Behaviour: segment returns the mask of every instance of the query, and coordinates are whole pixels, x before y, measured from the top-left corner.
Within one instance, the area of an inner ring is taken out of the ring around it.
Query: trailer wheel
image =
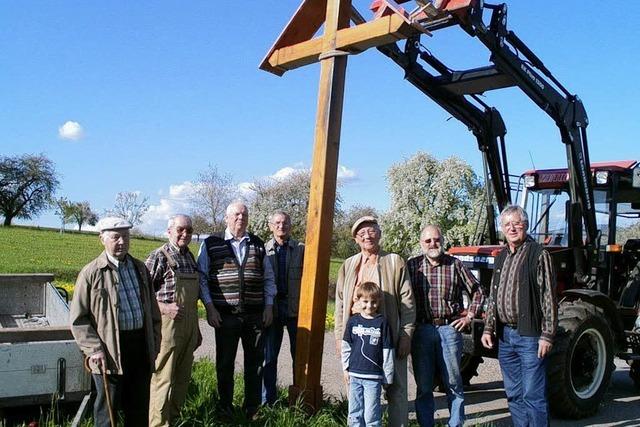
[[[608,386],[614,368],[613,359],[613,334],[606,319],[600,310],[593,305],[580,300],[562,304],[559,309],[559,326],[553,349],[547,362],[547,386],[551,411],[557,416],[572,418],[583,418],[596,413]]]

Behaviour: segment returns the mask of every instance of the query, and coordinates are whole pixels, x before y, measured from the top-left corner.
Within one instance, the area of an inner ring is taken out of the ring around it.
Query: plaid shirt
[[[175,271],[168,266],[168,261],[162,250],[164,248],[177,264],[177,273],[198,273],[198,268],[197,263],[188,248],[184,252],[170,243],[166,243],[162,247],[151,252],[146,261],[145,264],[150,273],[152,286],[156,293],[157,302],[166,303],[171,303],[175,302],[175,285],[176,281],[175,276]]]
[[[463,263],[458,259],[447,254],[443,254],[438,265],[432,266],[423,255],[409,259],[407,263],[407,269],[411,282],[417,309],[416,318],[418,322],[430,323],[434,318],[456,319],[464,309],[462,291],[466,292],[473,299],[468,309],[470,313],[477,313],[483,301],[483,293],[478,281]]]
[[[118,301],[119,305],[118,314],[118,324],[121,331],[135,330],[143,328],[143,312],[141,303],[140,290],[137,273],[134,265],[127,255],[124,260],[119,261],[112,257],[108,256],[109,260],[117,267],[118,278],[117,281]]]

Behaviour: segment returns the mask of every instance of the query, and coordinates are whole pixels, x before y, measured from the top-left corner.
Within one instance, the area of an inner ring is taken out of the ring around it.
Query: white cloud
[[[237,185],[238,193],[239,191],[240,196],[247,200],[251,200],[253,197],[255,193],[252,188],[253,184],[254,183],[248,182],[242,182]]]
[[[287,166],[280,169],[273,174],[268,177],[272,179],[281,180],[286,178],[292,174],[298,172],[309,171],[309,168],[305,168],[302,164],[297,164],[293,166]],[[357,175],[355,171],[343,165],[339,165],[338,168],[337,175],[338,179],[343,182],[352,181],[356,179]]]
[[[346,167],[347,166],[339,165],[338,167],[338,171],[337,175],[338,179],[342,181],[343,182],[352,181],[356,179],[357,175],[355,171]]]
[[[304,171],[308,169],[300,168],[296,168],[288,166],[277,171],[272,175],[269,177],[277,180],[281,180],[286,178],[295,172]]]
[[[74,121],[66,121],[63,125],[58,128],[58,134],[61,139],[77,141],[84,137],[84,130],[82,126],[78,122]]]
[[[143,223],[138,227],[143,233],[154,235],[166,235],[166,227],[168,218],[179,213],[188,213],[189,207],[189,200],[194,188],[194,184],[188,180],[180,184],[170,185],[168,193],[165,197],[161,196],[157,204],[150,205],[149,209],[142,219]],[[164,195],[164,190],[159,193]]]

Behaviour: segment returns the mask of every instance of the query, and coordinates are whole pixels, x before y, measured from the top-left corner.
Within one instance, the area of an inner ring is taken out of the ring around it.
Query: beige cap
[[[361,217],[355,221],[351,229],[352,235],[354,238],[359,228],[364,224],[373,224],[378,225],[378,220],[373,216],[368,215],[370,216],[365,216]]]
[[[99,232],[107,231],[112,230],[127,229],[131,229],[133,226],[129,221],[122,218],[116,217],[106,217],[101,219],[97,224],[97,228]]]

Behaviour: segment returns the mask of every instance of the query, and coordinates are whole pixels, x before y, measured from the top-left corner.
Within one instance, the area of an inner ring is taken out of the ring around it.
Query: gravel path
[[[480,423],[490,423],[499,427],[511,425],[507,404],[502,385],[502,379],[497,359],[485,359],[484,363],[479,366],[479,376],[473,379],[470,386],[465,389],[465,411],[467,415],[466,425],[474,425]],[[624,361],[616,360],[617,369],[614,373],[610,387],[598,414],[590,418],[578,421],[552,420],[552,426],[622,426],[626,427],[640,426],[640,392],[636,389],[628,375],[629,368]],[[323,363],[321,381],[325,394],[339,398],[345,395],[341,371],[335,349],[333,333],[329,332],[325,334]],[[292,369],[289,354],[288,338],[285,334],[278,365],[279,384],[284,387],[292,383]],[[203,344],[196,352],[196,358],[206,357],[214,359],[215,343],[214,330],[201,319],[201,329],[203,336]],[[445,423],[448,416],[446,396],[441,393],[436,393],[436,418]],[[416,387],[410,370],[409,382],[410,418],[415,418],[413,403]],[[236,372],[242,372],[242,348],[240,344],[236,362]]]

